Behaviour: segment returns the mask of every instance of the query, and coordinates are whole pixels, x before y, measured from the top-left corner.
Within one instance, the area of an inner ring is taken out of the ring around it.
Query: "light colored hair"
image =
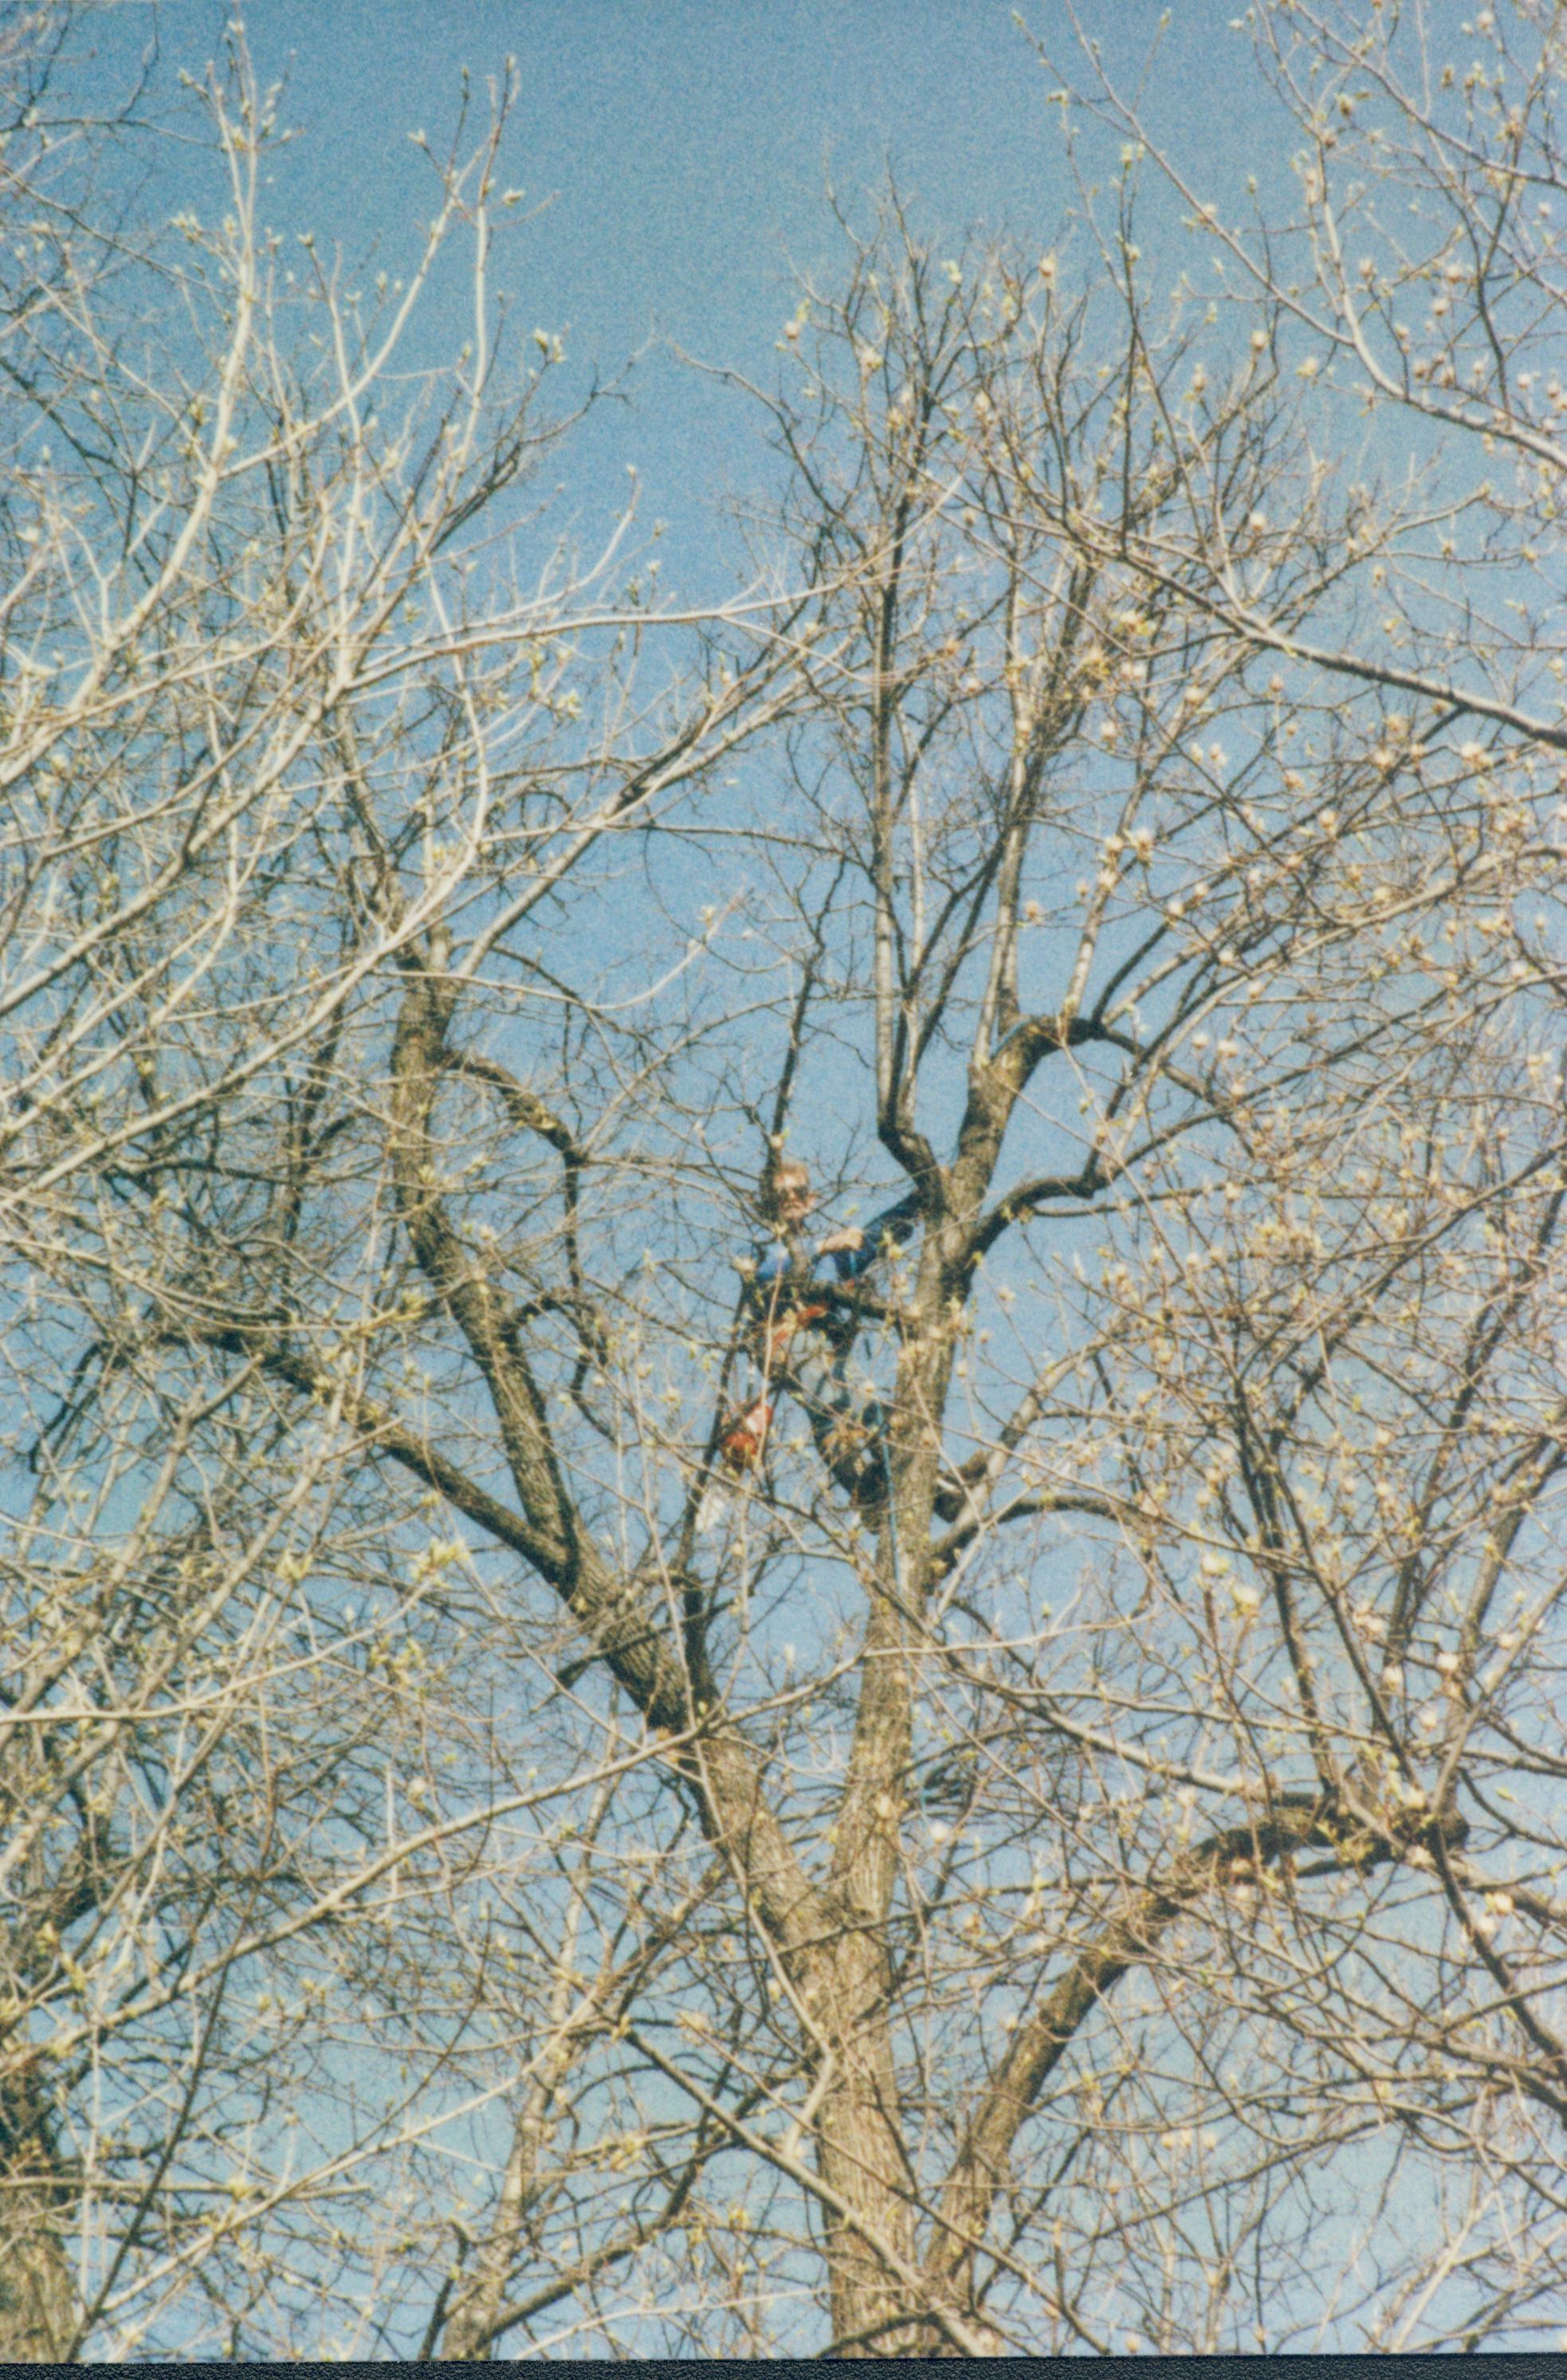
[[[769,1212],[775,1215],[780,1211],[784,1199],[792,1196],[811,1196],[809,1168],[799,1160],[786,1160],[772,1169],[764,1186],[765,1204]]]

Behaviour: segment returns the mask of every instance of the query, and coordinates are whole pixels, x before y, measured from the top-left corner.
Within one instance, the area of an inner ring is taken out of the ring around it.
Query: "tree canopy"
[[[259,192],[284,119],[235,31],[192,103],[227,184],[218,219],[141,220],[119,127],[70,112],[71,10],[8,10],[0,173],[0,1276],[6,1383],[0,1446],[0,2344],[7,2357],[952,2354],[1519,2346],[1556,2338],[1567,2263],[1559,2178],[1567,2089],[1561,1670],[1563,759],[1559,10],[1509,0],[1464,33],[1419,1],[1258,0],[1254,72],[1294,128],[1293,204],[1222,209],[1084,43],[1032,61],[1077,180],[1073,219],[1015,241],[939,238],[893,188],[839,210],[840,270],[803,283],[757,423],[740,591],[667,599],[635,525],[583,560],[541,500],[577,432],[550,344],[510,337],[501,158],[511,70],[429,158],[438,200],[406,285],[355,278],[267,229]],[[455,256],[472,277],[471,336],[444,373],[404,370],[409,323]],[[765,1309],[757,1266],[791,1163],[813,1183]],[[1150,209],[1183,220],[1192,270],[1157,279],[1136,237]]]

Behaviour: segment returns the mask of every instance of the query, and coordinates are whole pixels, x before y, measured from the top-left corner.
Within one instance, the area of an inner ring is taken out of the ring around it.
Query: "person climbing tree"
[[[867,1226],[842,1226],[809,1246],[802,1228],[818,1203],[806,1165],[794,1161],[777,1165],[763,1182],[763,1202],[775,1229],[767,1245],[735,1261],[749,1289],[749,1352],[762,1375],[763,1394],[727,1424],[719,1446],[726,1468],[737,1475],[759,1467],[773,1409],[769,1391],[780,1387],[796,1395],[830,1473],[861,1510],[872,1514],[883,1504],[888,1488],[886,1415],[879,1401],[851,1388],[847,1364],[869,1308],[861,1283],[877,1260],[908,1240],[919,1220],[918,1199],[913,1191],[874,1217]]]

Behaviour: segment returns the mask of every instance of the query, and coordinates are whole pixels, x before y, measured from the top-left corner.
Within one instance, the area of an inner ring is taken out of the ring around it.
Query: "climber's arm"
[[[819,1254],[832,1258],[838,1280],[844,1281],[860,1278],[891,1246],[903,1245],[913,1233],[919,1219],[919,1205],[917,1194],[910,1192],[863,1227],[851,1226],[832,1234],[819,1244]]]

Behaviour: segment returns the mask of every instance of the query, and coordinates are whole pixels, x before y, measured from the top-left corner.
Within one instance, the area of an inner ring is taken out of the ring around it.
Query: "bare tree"
[[[496,344],[492,247],[509,202],[496,172],[512,86],[431,165],[436,206],[411,273],[355,275],[266,227],[258,197],[277,114],[236,41],[203,94],[218,178],[216,223],[186,213],[164,243],[83,249],[81,177],[7,156],[29,237],[11,345],[4,678],[7,1557],[5,1565],[6,2354],[21,2358],[176,2334],[196,2292],[221,2303],[230,2347],[262,2302],[286,2331],[324,2319],[366,2161],[429,2129],[392,2066],[365,2101],[358,2035],[425,2028],[434,2089],[478,2028],[558,2084],[587,2023],[644,1956],[624,1946],[585,2001],[569,1978],[581,1896],[564,1886],[512,2016],[463,1967],[521,1969],[517,1951],[490,1952],[484,1877],[523,1889],[511,1833],[572,1780],[614,1779],[642,1757],[594,1725],[558,1744],[566,1764],[492,1768],[495,1652],[531,1663],[492,1581],[445,1577],[466,1548],[419,1514],[453,1497],[500,1524],[506,1560],[561,1542],[542,1521],[512,1515],[411,1384],[416,1350],[443,1299],[427,1148],[432,1065],[479,1109],[508,1222],[469,1281],[508,1374],[531,1327],[559,1333],[573,1397],[603,1331],[578,1245],[578,1185],[658,1046],[555,991],[529,928],[605,837],[621,851],[764,715],[777,665],[699,650],[680,680],[660,656],[649,581],[611,575],[624,520],[594,564],[543,541],[514,494],[562,433],[541,392],[559,344],[541,334],[530,364]],[[546,1047],[603,1093],[581,1135],[493,1059],[435,1045],[461,1001],[480,1009],[537,1003]],[[422,293],[460,242],[469,254],[475,335],[452,370],[405,376],[402,357]],[[465,1682],[431,1702],[444,1661]]]
[[[1509,394],[1548,327],[1549,250],[1501,304],[1491,202],[1549,166],[1553,20],[1485,29],[1532,105],[1398,79],[1412,19],[1337,49],[1336,18],[1282,6],[1259,18],[1260,65],[1303,115],[1306,267],[1188,191],[1192,237],[1243,273],[1227,307],[1146,288],[1136,238],[1138,176],[1182,172],[1088,61],[1079,81],[1122,165],[1083,156],[1080,228],[1049,254],[928,248],[893,197],[786,327],[754,599],[697,621],[677,675],[656,590],[545,555],[513,494],[554,428],[486,342],[501,117],[442,164],[432,242],[469,240],[480,329],[456,374],[395,401],[392,354],[417,288],[370,295],[268,242],[254,197],[273,104],[236,58],[210,88],[228,218],[145,259],[211,342],[136,355],[86,279],[53,271],[16,411],[5,644],[7,1399],[5,1722],[8,2269],[31,2276],[7,2352],[878,2354],[1528,2342],[1561,2310],[1561,1840],[1555,1803],[1562,1128],[1552,623],[1529,612],[1554,532],[1496,481],[1498,449],[1548,434]],[[1400,175],[1449,212],[1422,270],[1496,342],[1483,399],[1414,346],[1401,382],[1352,296],[1416,266],[1336,264],[1330,181],[1361,140],[1355,182],[1407,241]],[[1430,442],[1415,474],[1370,471],[1320,347],[1329,338]],[[837,1204],[759,1252],[795,1162]]]
[[[1529,751],[1507,777],[1447,719],[1392,717],[1377,672],[1364,714],[1276,652],[1341,630],[1366,493],[1323,470],[1282,364],[1278,293],[1226,350],[1193,306],[1157,329],[1141,297],[1126,188],[1096,297],[1062,301],[1060,261],[941,264],[892,221],[836,301],[808,298],[810,405],[779,407],[803,540],[847,581],[848,639],[812,677],[819,722],[797,731],[801,794],[825,781],[824,862],[794,896],[816,940],[830,880],[865,972],[820,988],[829,1014],[863,984],[878,1137],[920,1189],[927,1232],[898,1300],[892,1499],[861,1572],[869,1605],[843,1780],[826,1827],[842,1917],[882,1950],[823,2029],[824,2110],[856,2034],[878,2043],[881,2076],[821,2141],[821,2171],[879,2244],[838,2252],[832,2304],[838,2343],[899,2344],[920,2272],[927,2339],[1034,2295],[1048,2329],[999,2327],[1005,2341],[1111,2343],[1114,2289],[1135,2330],[1164,2346],[1229,2343],[1239,2249],[1197,2246],[1185,2208],[1257,2157],[1248,2089],[1182,2068],[1221,2031],[1266,2027],[1274,2093],[1323,2095],[1322,2053],[1364,2037],[1365,2012],[1335,2007],[1337,1895],[1369,1879],[1347,1928],[1358,1958],[1396,1874],[1436,1875],[1460,1925],[1513,1882],[1475,1861],[1447,1709],[1475,1674],[1495,1585],[1483,1548],[1500,1506],[1519,1539],[1553,1473],[1557,1404],[1544,1381],[1499,1473],[1456,1454],[1479,1418],[1479,1370],[1515,1365],[1548,1311],[1560,1162],[1558,1062],[1538,1033],[1543,967],[1513,935],[1512,905],[1555,882]],[[1262,2334],[1324,2318],[1301,2253],[1340,2134],[1274,2122],[1251,2208]],[[938,1819],[939,1880],[918,1877],[908,1794],[936,1712],[955,1739],[966,1835]],[[1325,1548],[1306,1480],[1339,1471],[1353,1504],[1400,1514],[1404,1533]],[[1231,1912],[1286,1892],[1307,2018]],[[1516,2091],[1554,2102],[1554,2034],[1514,1981]],[[1095,1556],[1014,1546],[1045,1513],[1105,1524]],[[1511,2165],[1477,2228],[1509,2227],[1546,2169],[1535,2145]],[[1403,1700],[1417,1601],[1448,1704]],[[1027,2189],[1014,2160],[1049,2106],[1062,2180]],[[978,1350],[1023,1311],[1034,1377]],[[1424,1545],[1456,1462],[1467,1483],[1439,1558]],[[1451,2243],[1434,2225],[1410,2290],[1424,2311]],[[1075,2080],[1110,2027],[1116,2102]],[[1228,578],[1280,629],[1264,637],[1215,596]],[[1472,1597],[1463,1648],[1440,1636],[1442,1596]],[[978,2041],[933,2030],[963,1994],[981,2021]],[[1499,1978],[1479,1948],[1468,1965],[1477,2021]],[[1474,2107],[1494,2088],[1492,2044],[1464,2078]],[[1136,2174],[1138,2134],[1164,2149],[1159,2177]],[[1387,2015],[1406,2058],[1431,2036]],[[1382,551],[1404,531],[1388,502],[1376,520]],[[1525,2287],[1549,2302],[1554,2249]],[[1455,1946],[1435,1930],[1432,1992]],[[981,2249],[1006,2210],[1010,2252]]]

